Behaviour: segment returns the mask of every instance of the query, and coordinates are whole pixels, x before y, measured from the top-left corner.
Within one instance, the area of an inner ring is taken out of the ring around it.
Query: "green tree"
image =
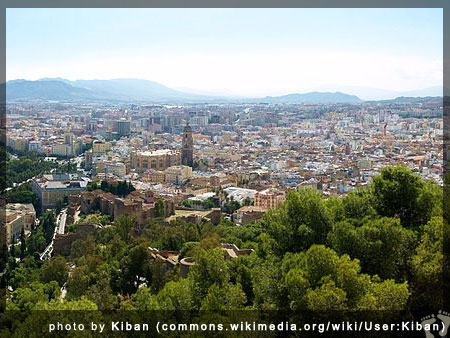
[[[376,216],[376,212],[374,208],[374,198],[372,194],[369,190],[365,189],[358,189],[351,192],[346,196],[342,199],[343,211],[343,215],[347,218],[352,218],[361,220],[367,218],[373,218]]]
[[[92,235],[88,235],[86,239],[79,239],[73,242],[71,246],[70,255],[73,258],[77,258],[94,253],[96,249],[96,244],[94,239]]]
[[[39,216],[41,213],[41,205],[40,201],[38,197],[32,190],[32,182],[29,182],[22,184],[13,188],[6,193],[6,199],[8,203],[31,203],[35,209],[37,215]]]
[[[118,301],[117,297],[113,295],[107,276],[103,275],[97,282],[97,283],[90,287],[86,293],[86,297],[90,300],[94,302],[97,306],[99,310],[112,310],[118,305]]]
[[[32,255],[35,253],[39,253],[43,252],[46,247],[46,240],[43,233],[42,226],[39,226],[37,230],[33,231],[30,236],[26,239],[26,244],[28,255]]]
[[[237,210],[241,208],[241,204],[238,202],[233,200],[229,200],[231,201],[224,203],[222,207],[222,211],[230,215],[234,213]],[[215,206],[214,205],[211,201],[210,206],[211,207]]]
[[[290,308],[296,310],[303,310],[307,307],[304,303],[304,298],[306,294],[310,288],[310,284],[307,277],[305,272],[300,269],[296,268],[289,270],[285,277],[285,283],[289,294],[290,304]]]
[[[82,298],[78,300],[66,301],[68,300],[61,301],[57,300],[53,300],[49,302],[38,302],[35,306],[35,310],[59,311],[71,310],[74,311],[94,311],[99,309],[96,304],[86,298]]]
[[[190,285],[190,280],[184,279],[176,282],[172,281],[168,282],[164,287],[158,294],[157,298],[159,303],[162,310],[192,310],[192,297]]]
[[[70,300],[79,298],[86,294],[90,284],[90,279],[89,270],[87,266],[83,266],[79,267],[76,267],[70,275],[68,279],[66,284],[67,294],[67,298]]]
[[[167,269],[166,263],[159,259],[154,259],[149,261],[148,266],[148,279],[149,277],[148,284],[155,293],[159,292],[166,284],[171,278],[173,271]]]
[[[105,191],[108,192],[109,190],[109,185],[107,181],[103,180],[102,180],[100,185],[100,189]]]
[[[87,187],[86,187],[88,191],[93,191],[99,189],[98,181],[92,181],[87,184]]]
[[[375,309],[375,304],[384,310],[400,310],[404,309],[410,294],[406,283],[397,284],[392,280],[381,281],[378,276],[373,277],[360,273],[359,260],[353,260],[347,255],[338,256],[333,250],[320,245],[314,245],[305,252],[285,255],[282,268],[285,275],[285,281],[289,296],[291,309],[304,310],[336,310]],[[390,293],[392,300],[388,299]]]
[[[61,256],[56,256],[45,262],[41,270],[41,282],[48,283],[52,281],[56,281],[61,287],[67,281],[69,268],[68,267],[65,259]]]
[[[427,222],[432,214],[435,201],[440,197],[433,195],[439,191],[426,185],[424,181],[420,179],[418,175],[411,173],[411,171],[401,165],[395,167],[386,167],[382,169],[380,175],[374,177],[372,185],[372,190],[375,200],[375,207],[377,211],[381,216],[394,217],[399,217],[403,226],[410,227],[415,227]]]
[[[47,302],[53,299],[59,298],[60,294],[60,290],[58,284],[54,281],[47,284],[35,283],[31,283],[28,287],[24,288],[18,288],[12,293],[11,302],[9,305],[7,303],[7,308],[11,309],[18,309],[24,311],[28,311],[33,309],[37,303],[42,302],[42,303]],[[17,307],[14,308],[13,303]]]
[[[3,271],[6,267],[7,263],[9,259],[9,254],[8,247],[6,243],[5,243],[1,246],[0,247],[0,271]]]
[[[26,287],[30,283],[39,281],[39,270],[35,268],[26,267],[25,263],[20,265],[9,273],[8,284],[14,291],[18,288],[22,288]]]
[[[50,243],[53,237],[56,224],[55,216],[53,212],[54,211],[49,210],[44,213],[41,218],[40,225],[42,228],[44,237],[46,241],[46,243]]]
[[[117,195],[121,196],[125,196],[127,193],[127,186],[125,181],[119,181],[117,185]]]
[[[165,211],[164,201],[160,199],[155,203],[155,217],[164,217],[166,216]]]
[[[241,285],[239,284],[235,285],[231,283],[226,283],[221,286],[214,284],[209,288],[205,298],[202,302],[200,310],[213,311],[231,310],[235,310],[242,309],[246,301],[246,297]]]
[[[299,192],[293,191],[288,192],[285,202],[279,210],[269,210],[262,220],[263,231],[267,233],[275,241],[272,241],[274,253],[281,256],[287,252],[296,252],[307,249],[314,243],[319,244],[325,243],[328,232],[331,228],[331,218],[319,192],[312,189],[303,189]]]
[[[51,161],[45,161],[43,157],[35,153],[29,153],[21,155],[18,159],[11,160],[6,162],[6,171],[7,175],[6,180],[7,186],[10,187],[15,183],[20,183],[40,174],[48,172],[52,169],[57,167],[59,165]]]
[[[135,293],[141,283],[148,283],[150,280],[150,271],[149,267],[150,261],[150,254],[146,242],[133,247],[129,250],[129,254],[124,257],[120,262],[120,273],[118,277],[119,281],[119,287],[122,293],[130,295]]]
[[[235,244],[241,248],[252,248],[257,245],[258,239],[262,232],[261,224],[259,222],[257,223],[247,224],[242,226],[238,226],[232,225],[221,224],[214,229],[215,233],[219,234],[220,238],[220,242],[231,243]]]
[[[115,219],[114,224],[116,226],[118,233],[122,239],[122,240],[127,241],[130,239],[130,234],[136,222],[136,218],[132,216],[127,214],[122,214]]]
[[[16,245],[14,244],[13,243],[10,247],[10,254],[9,252],[10,257],[16,258],[15,257],[17,256],[16,251]]]
[[[236,258],[229,261],[230,271],[230,281],[234,284],[240,284],[245,295],[246,301],[245,305],[249,306],[253,304],[255,295],[254,295],[251,272],[254,265],[257,261],[256,255],[241,255]]]
[[[327,279],[320,287],[313,289],[308,289],[305,295],[305,300],[306,308],[311,311],[331,311],[335,310],[340,311],[348,309],[347,304],[347,296],[344,290],[340,288],[335,285],[334,281]]]
[[[129,180],[127,189],[128,193],[132,192],[136,190],[130,181]]]
[[[24,259],[27,251],[26,244],[26,239],[25,235],[24,228],[22,228],[20,238],[20,259]]]
[[[332,231],[328,234],[328,241],[333,249],[339,254],[349,254],[350,257],[359,259],[363,271],[370,274],[377,274],[383,278],[393,278],[399,280],[406,279],[408,271],[408,263],[413,253],[416,241],[416,237],[413,231],[403,228],[400,224],[399,219],[389,218],[385,218],[367,221],[363,226],[355,226],[351,222],[345,221],[337,223]]]
[[[59,199],[61,200],[58,200],[55,206],[55,210],[57,214],[59,214],[63,208],[64,207],[63,200]]]
[[[278,258],[271,256],[256,263],[251,273],[254,294],[255,296],[254,305],[258,308],[265,310],[274,310],[283,309],[288,303],[288,291],[283,280],[283,277],[281,267],[281,263]]]
[[[150,289],[149,288],[144,286],[144,287],[139,288],[137,292],[132,296],[132,301],[133,301],[135,305],[135,309],[141,310],[144,311],[155,310],[159,310],[160,308],[158,301],[157,296],[152,294]]]
[[[182,247],[180,251],[180,254],[178,259],[180,260],[186,257],[192,256],[194,253],[199,244],[198,242],[185,242]]]
[[[210,287],[214,284],[218,285],[220,287],[229,281],[230,276],[229,273],[229,268],[223,254],[223,250],[219,248],[215,248],[210,250],[198,249],[196,252],[194,257],[196,264],[190,268],[189,277],[192,282],[192,288],[194,303],[194,307],[199,307],[207,294]]]
[[[443,307],[443,299],[444,281],[443,277],[444,257],[444,235],[449,233],[449,228],[442,217],[433,217],[427,224],[423,226],[419,244],[413,257],[411,262],[412,264],[414,292],[413,295],[413,304],[416,310],[426,311]]]
[[[396,283],[392,280],[385,280],[387,281],[371,283],[367,288],[367,292],[358,304],[358,309],[362,310],[381,311],[402,311],[405,309],[405,305],[410,295],[410,291],[408,289],[407,282],[401,283]]]

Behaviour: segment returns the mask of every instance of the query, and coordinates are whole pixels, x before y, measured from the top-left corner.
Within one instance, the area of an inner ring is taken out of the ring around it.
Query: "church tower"
[[[182,165],[193,167],[193,141],[192,130],[188,123],[183,131],[182,138],[182,146],[181,159]]]

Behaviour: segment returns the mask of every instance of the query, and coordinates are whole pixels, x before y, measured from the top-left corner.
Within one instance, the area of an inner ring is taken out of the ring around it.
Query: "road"
[[[64,208],[59,215],[59,222],[57,222],[57,233],[60,234],[64,234],[65,230],[66,221],[67,217],[67,208]]]
[[[53,243],[56,236],[56,234],[64,234],[67,215],[67,208],[63,208],[60,213],[57,217],[56,224],[52,240],[41,255],[40,256],[40,260],[44,260],[50,257],[52,252],[53,252]]]
[[[50,244],[46,247],[45,251],[40,255],[40,260],[44,260],[49,257],[50,257],[52,252],[53,252],[53,239]]]

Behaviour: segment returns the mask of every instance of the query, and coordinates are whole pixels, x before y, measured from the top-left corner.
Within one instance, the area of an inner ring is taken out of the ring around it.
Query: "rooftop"
[[[45,174],[33,180],[42,188],[45,189],[85,189],[90,180],[88,177],[78,174]]]
[[[143,151],[138,153],[139,155],[144,156],[156,156],[167,155],[176,154],[176,151],[175,151],[171,149],[158,149],[160,150],[148,151]]]

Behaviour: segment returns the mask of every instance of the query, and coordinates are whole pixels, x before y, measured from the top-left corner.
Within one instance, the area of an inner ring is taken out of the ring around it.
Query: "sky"
[[[71,80],[86,79],[137,78],[159,82],[167,87],[211,93],[258,96],[263,95],[277,95],[323,89],[365,87],[401,92],[443,85],[443,9],[159,9],[7,9],[6,13],[6,32],[7,80],[20,79],[34,80],[47,77],[59,77]]]

